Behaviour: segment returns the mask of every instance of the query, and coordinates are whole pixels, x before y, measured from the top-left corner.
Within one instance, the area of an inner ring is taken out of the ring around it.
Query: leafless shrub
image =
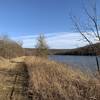
[[[38,38],[37,38],[36,51],[36,56],[47,57],[49,53],[47,42],[46,42],[44,34],[40,34]]]
[[[0,35],[0,56],[7,58],[10,58],[20,56],[24,54],[23,51],[22,47],[15,41],[11,39],[10,38],[10,37],[6,35],[2,35],[1,37]]]

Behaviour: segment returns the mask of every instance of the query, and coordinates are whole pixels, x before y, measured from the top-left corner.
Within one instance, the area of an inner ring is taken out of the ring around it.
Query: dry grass
[[[7,66],[10,66],[11,62],[10,64],[9,60],[4,58],[0,56],[0,69],[5,69],[10,67]]]
[[[24,56],[20,57],[18,57],[10,59],[10,62],[15,63],[13,62],[18,63],[23,62],[26,57]]]
[[[28,74],[26,69],[23,63],[20,62],[23,62],[24,58],[24,57],[15,58],[10,60],[5,59],[1,57],[0,58],[0,100],[29,100],[27,95],[27,90],[28,86],[27,88],[28,84],[27,86],[28,82]]]
[[[30,77],[30,91],[33,95],[33,100],[100,100],[100,81],[94,77],[82,72],[79,70],[74,70],[70,67],[67,65],[60,64],[52,61],[47,60],[42,58],[32,57],[27,57],[25,60],[25,62],[28,67],[28,69]]]
[[[16,58],[10,59],[6,59],[0,56],[0,70],[9,70],[15,68],[16,64],[16,63],[20,62],[19,63],[24,61],[25,56],[24,58],[24,56]]]
[[[16,64],[16,63],[20,63],[24,61],[25,57],[25,56],[14,58],[10,59],[6,59],[0,56],[0,70],[7,69],[5,70],[9,69],[7,70],[14,68],[15,68]]]

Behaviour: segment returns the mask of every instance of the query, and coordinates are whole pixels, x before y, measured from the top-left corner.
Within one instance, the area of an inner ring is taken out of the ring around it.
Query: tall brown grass
[[[8,68],[12,66],[9,64],[11,64],[8,59],[6,59],[0,56],[0,70],[6,69],[10,69]],[[0,77],[1,77],[1,76],[0,75]]]
[[[31,57],[27,57],[25,60],[26,65],[27,65],[30,77],[30,81],[29,83],[30,87],[29,89],[32,94],[33,94],[32,96],[33,100],[100,100],[100,83],[99,79],[97,79],[91,75],[84,73],[77,69],[76,70],[71,68],[70,66],[54,62],[55,61],[50,61],[43,58]]]

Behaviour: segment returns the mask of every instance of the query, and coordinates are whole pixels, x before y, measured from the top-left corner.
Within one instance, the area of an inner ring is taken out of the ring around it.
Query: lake
[[[73,67],[79,68],[83,70],[97,71],[95,70],[97,70],[95,56],[74,56],[68,55],[70,56],[66,55],[62,56],[64,55],[50,55],[49,58],[51,60],[58,61],[56,62],[66,63],[72,66]],[[100,56],[98,57],[99,63],[100,65]]]

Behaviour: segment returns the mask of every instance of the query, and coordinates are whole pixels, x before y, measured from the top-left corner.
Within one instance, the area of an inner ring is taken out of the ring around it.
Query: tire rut
[[[4,80],[0,83],[0,100],[32,100],[32,99],[29,95],[28,91],[29,87],[29,76],[27,66],[23,63],[16,63],[16,67],[14,69],[10,70],[4,70],[4,71],[2,70],[0,74],[0,76],[2,76]],[[3,88],[1,87],[3,86]],[[2,83],[2,86],[1,85]]]

